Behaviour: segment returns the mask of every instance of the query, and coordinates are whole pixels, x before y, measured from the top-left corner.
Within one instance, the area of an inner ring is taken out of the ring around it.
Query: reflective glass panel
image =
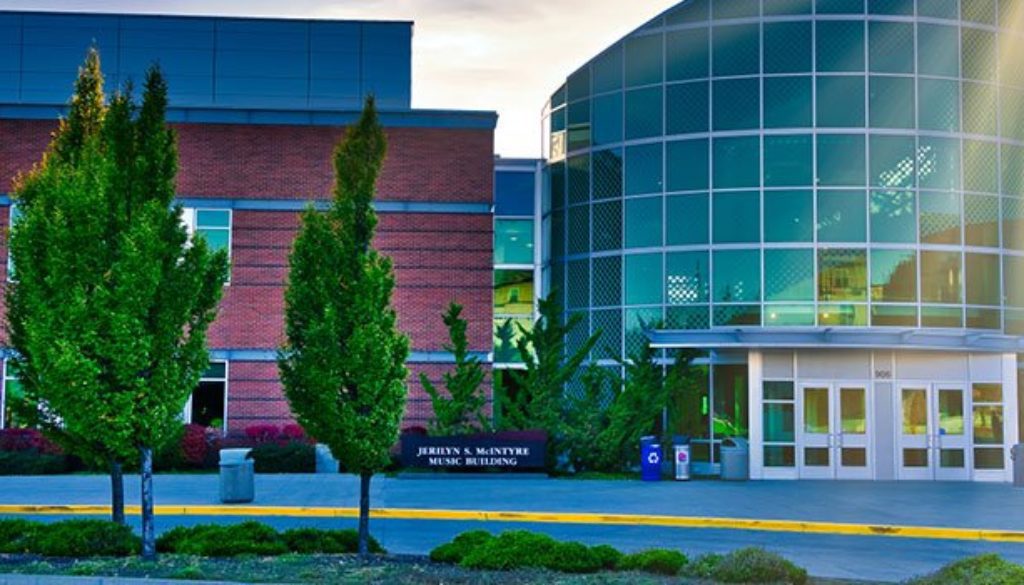
[[[813,0],[764,0],[763,5],[763,10],[765,15],[786,15],[809,14],[812,12]]]
[[[812,126],[812,79],[807,75],[797,77],[767,77],[763,79],[764,89],[764,128],[803,128]]]
[[[791,73],[812,71],[812,23],[808,21],[798,22],[765,23],[763,32],[765,48],[764,53],[764,73]]]
[[[960,145],[959,140],[926,136],[920,136],[917,154],[919,184],[922,189],[949,190],[958,190],[960,185]]]
[[[991,142],[985,142],[970,140],[963,140],[963,160],[964,190],[991,193],[998,193],[998,174],[999,158],[996,144]]]
[[[714,139],[714,188],[734,188],[755,187],[759,186],[761,173],[760,168],[760,141],[758,136],[748,137],[718,138]]]
[[[666,52],[667,56],[666,73],[668,81],[708,78],[709,68],[709,35],[707,27],[677,31],[666,32]]]
[[[760,250],[715,250],[713,254],[713,276],[714,300],[718,302],[737,302],[760,301]]]
[[[950,328],[958,328],[963,326],[963,314],[962,309],[950,307],[932,306],[923,306],[921,312],[921,327],[927,327]]]
[[[973,409],[973,437],[975,445],[996,445],[1003,444],[1004,438],[1003,406],[999,405],[987,405],[983,406],[975,405]]]
[[[662,209],[663,197],[648,197],[625,200],[625,242],[627,248],[637,248],[661,246],[662,242]]]
[[[505,316],[532,316],[534,295],[533,270],[495,270],[494,277],[494,314]]]
[[[964,78],[989,81],[995,81],[996,65],[996,36],[993,32],[971,27],[961,28],[962,74]],[[972,0],[961,3],[965,6],[984,3],[989,0]]]
[[[704,304],[708,302],[709,294],[709,281],[710,273],[708,263],[708,254],[705,250],[698,252],[675,252],[666,254],[666,304],[673,305]]]
[[[814,251],[809,249],[765,249],[764,254],[765,292],[765,301],[814,301]]]
[[[866,251],[862,249],[819,249],[818,254],[818,295],[820,301],[866,301],[867,278]]]
[[[928,449],[904,448],[903,451],[903,466],[909,468],[923,468],[928,467]]]
[[[625,355],[634,355],[644,346],[649,343],[645,331],[658,325],[662,319],[662,309],[644,308],[640,309],[625,309],[626,324],[624,334]]]
[[[972,386],[972,400],[976,403],[998,403],[1002,401],[1002,385],[997,383],[974,383]]]
[[[918,0],[918,11],[919,15],[937,18],[956,19],[959,17],[959,0]]]
[[[596,151],[592,153],[593,165],[593,199],[598,200],[622,197],[623,157],[621,149],[616,148],[607,150]]]
[[[824,387],[805,387],[804,392],[804,432],[812,434],[829,434],[831,430],[829,399],[829,389]]]
[[[973,461],[975,469],[983,469],[998,470],[1004,468],[1004,449],[982,448],[975,448]]]
[[[709,83],[704,81],[669,85],[666,89],[666,135],[707,132],[709,128]]]
[[[865,326],[868,324],[867,309],[867,305],[859,304],[818,304],[818,326],[837,326],[841,327],[856,326]]]
[[[817,49],[817,70],[825,72],[851,72],[864,71],[865,65],[864,31],[865,25],[864,20],[855,20],[845,21],[816,21],[817,31],[816,35]]]
[[[822,127],[861,127],[865,126],[864,103],[865,81],[863,76],[818,76],[816,80],[817,86],[817,126]]]
[[[959,33],[957,27],[926,23],[919,23],[917,28],[918,42],[918,73],[922,75],[948,77],[958,77],[960,61],[959,42]],[[955,3],[957,0],[948,0]]]
[[[672,196],[666,197],[666,244],[670,246],[692,244],[704,244],[709,242],[709,216],[708,195],[704,193]]]
[[[917,239],[916,199],[914,192],[910,191],[875,191],[871,193],[870,210],[871,241],[878,243],[915,243]]]
[[[514,220],[496,219],[494,228],[495,264],[532,264],[534,259],[534,224],[532,220]]]
[[[622,293],[621,288],[622,279],[621,270],[621,257],[616,255],[611,257],[601,257],[593,259],[591,294],[593,306],[620,306]]]
[[[752,17],[759,16],[760,10],[760,0],[731,0],[727,2],[715,2],[713,5],[712,17],[715,19],[726,19]]]
[[[910,188],[915,187],[915,141],[913,137],[873,135],[870,138],[870,166],[871,184],[891,189]]]
[[[1004,143],[1002,146],[1002,165],[1003,193],[1007,195],[1012,195],[1019,196],[1024,195],[1024,147]]]
[[[760,193],[756,192],[722,193],[715,193],[713,197],[713,242],[718,243],[729,243],[760,242]]]
[[[766,242],[808,242],[813,240],[813,195],[811,191],[765,191],[764,196],[764,236]]]
[[[627,91],[625,101],[625,135],[628,140],[662,135],[663,108],[662,99],[662,87],[654,87]]]
[[[872,326],[881,327],[916,327],[918,322],[917,319],[917,307],[912,305],[880,305],[876,304],[871,306],[871,322]]]
[[[919,78],[918,83],[918,121],[920,129],[948,132],[957,132],[960,128],[960,89],[959,82],[954,80]]]
[[[877,302],[917,302],[917,256],[914,250],[894,250],[872,249],[871,254],[871,300]]]
[[[622,92],[595,97],[593,101],[593,145],[598,146],[616,143],[622,140],[623,111]]]
[[[662,143],[658,143],[627,147],[625,165],[625,195],[660,193],[662,189],[662,172],[663,168],[662,153]]]
[[[997,96],[996,85],[964,82],[962,86],[962,124],[964,133],[997,136]]]
[[[912,129],[915,125],[915,96],[914,79],[910,77],[893,77],[871,76],[870,83],[869,105],[870,111],[869,119],[871,128],[901,128]]]
[[[640,255],[630,255],[625,258],[626,305],[648,304],[657,304],[662,302],[662,254],[642,254]]]
[[[764,136],[764,186],[812,186],[813,172],[813,140],[811,135],[785,135],[781,136]]]
[[[568,210],[568,227],[567,231],[568,241],[568,254],[575,254],[585,253],[590,251],[590,206],[581,206],[573,207]]]
[[[593,240],[592,245],[594,251],[617,250],[622,248],[622,204],[620,200],[594,204],[592,208],[593,218]]]
[[[920,192],[920,239],[922,243],[935,244],[960,244],[960,198],[958,193]]]
[[[959,252],[946,252],[923,250],[920,258],[921,268],[921,297],[923,302],[958,304],[962,302],[961,257]]]
[[[764,404],[763,410],[764,442],[794,442],[794,407],[792,403],[785,404],[773,403]]]
[[[804,465],[808,467],[828,467],[830,464],[830,449],[822,447],[804,447]]]
[[[715,77],[755,74],[760,71],[760,27],[756,24],[744,24],[738,25],[714,26],[712,34],[712,52],[713,72]]]
[[[669,142],[665,144],[666,158],[667,190],[672,191],[701,190],[708,188],[709,170],[708,139],[690,140]]]
[[[914,73],[914,24],[903,23],[874,21],[869,23],[869,63],[870,71],[884,73]],[[913,1],[910,5],[911,14],[913,14]],[[869,4],[874,5],[878,0]]]
[[[960,436],[964,434],[965,427],[964,414],[964,394],[962,389],[945,389],[939,388],[938,393],[939,427],[940,434],[952,436]]]
[[[827,191],[823,190],[818,192],[818,217],[817,222],[818,242],[866,242],[867,223],[866,218],[867,211],[864,191]]]
[[[763,384],[763,400],[782,400],[789,401],[794,400],[794,393],[793,382],[785,381],[765,381]]]
[[[569,183],[568,181],[568,200],[569,204],[581,203],[589,200],[590,196],[590,155],[582,155],[569,158],[567,162]]]
[[[761,322],[761,305],[715,305],[713,313],[713,324],[718,327],[723,326],[759,326]]]
[[[810,326],[814,326],[816,317],[815,306],[811,303],[806,304],[773,304],[765,306],[764,326],[769,327],[787,327]]]
[[[901,402],[902,418],[902,434],[907,435],[923,435],[927,434],[928,405],[926,388],[903,388],[901,394],[902,398]]]
[[[660,83],[662,79],[663,36],[659,34],[654,34],[627,38],[625,42],[625,79],[627,87],[632,87]]]
[[[859,186],[865,183],[865,140],[863,135],[819,135],[817,148],[818,158],[818,184],[822,186]]]
[[[965,258],[965,276],[967,304],[976,305],[998,306],[1000,302],[1000,263],[999,256],[994,254],[988,254],[966,253]]]
[[[623,44],[616,44],[595,60],[592,67],[592,75],[593,93],[598,94],[623,88]]]
[[[816,0],[816,11],[820,14],[863,14],[864,10],[864,0]]]
[[[733,79],[717,80],[713,82],[714,109],[713,118],[713,129],[719,131],[755,129],[760,127],[760,78],[746,78],[744,79]]]
[[[866,390],[862,388],[843,387],[839,389],[840,399],[840,431],[845,434],[866,434],[867,430],[866,413]]]
[[[584,100],[568,105],[568,150],[572,151],[590,146],[591,131],[590,100]]]

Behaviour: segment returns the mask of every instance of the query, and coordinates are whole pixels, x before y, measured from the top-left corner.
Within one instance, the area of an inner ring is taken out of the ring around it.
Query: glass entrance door
[[[798,409],[801,415],[799,420],[800,438],[798,442],[800,478],[842,479],[870,479],[872,475],[868,428],[869,412],[869,397],[865,387],[851,384],[809,384],[801,387]]]
[[[899,479],[916,480],[966,480],[970,478],[970,467],[968,463],[970,438],[967,432],[966,415],[968,407],[966,390],[961,386],[946,384],[923,384],[914,386],[903,386],[898,394],[899,432],[898,450],[899,462]]]

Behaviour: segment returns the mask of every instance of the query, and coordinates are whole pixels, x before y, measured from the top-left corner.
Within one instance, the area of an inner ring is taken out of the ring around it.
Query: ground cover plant
[[[157,548],[159,552],[208,557],[228,557],[242,555],[273,556],[290,553],[311,554],[349,554],[358,552],[358,533],[353,530],[325,530],[310,528],[291,529],[282,533],[264,524],[252,521],[229,525],[205,524],[188,527],[178,527],[164,533],[157,541]],[[377,540],[370,536],[368,544],[370,553],[381,554],[385,552]]]
[[[950,563],[934,573],[911,580],[907,585],[1013,585],[1024,583],[1024,567],[1010,562],[995,554],[982,554]]]
[[[127,526],[108,521],[89,519],[74,519],[51,523],[34,522],[21,519],[0,519],[0,553],[15,554],[30,554],[53,557],[112,557],[138,554],[141,549],[141,539]]]

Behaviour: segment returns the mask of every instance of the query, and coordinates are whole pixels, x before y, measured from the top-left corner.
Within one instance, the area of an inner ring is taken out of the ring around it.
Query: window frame
[[[221,432],[226,436],[228,432],[229,409],[228,411],[229,401],[230,371],[230,360],[210,359],[209,365],[224,363],[224,377],[220,378],[204,377],[201,375],[197,383],[197,388],[199,382],[218,382],[223,381],[224,385],[223,411],[224,413]],[[183,424],[192,424],[192,413],[193,397],[195,390],[194,388],[186,401],[182,415]]]

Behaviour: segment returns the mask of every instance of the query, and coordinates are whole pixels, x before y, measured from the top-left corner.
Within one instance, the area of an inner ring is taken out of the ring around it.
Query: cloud
[[[0,9],[78,11],[387,20],[415,20],[413,47],[413,107],[426,108],[497,110],[500,116],[496,140],[496,151],[504,156],[539,156],[541,140],[540,112],[551,93],[561,85],[569,74],[612,43],[679,0],[547,0],[288,0],[166,0],[148,3],[137,0],[0,0]]]

